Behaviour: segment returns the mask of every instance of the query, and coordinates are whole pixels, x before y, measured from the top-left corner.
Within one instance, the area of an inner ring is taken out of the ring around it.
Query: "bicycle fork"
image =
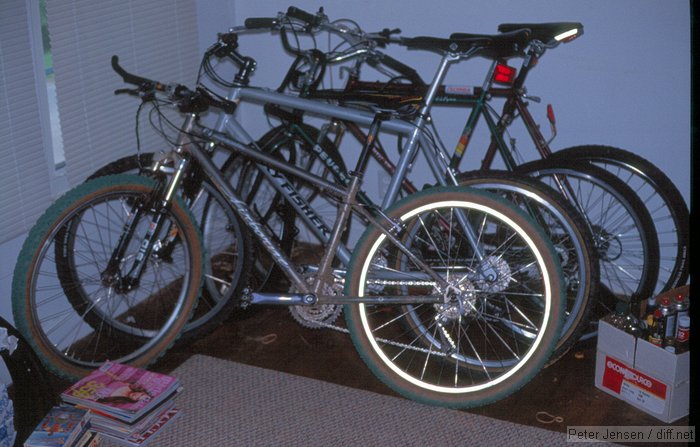
[[[162,231],[164,223],[164,217],[175,190],[174,185],[179,184],[182,174],[185,170],[186,160],[182,159],[176,171],[170,186],[164,194],[161,187],[157,188],[145,200],[139,199],[132,205],[121,233],[120,238],[105,269],[101,274],[101,281],[105,286],[114,288],[117,293],[126,293],[139,286],[140,279],[145,269],[146,261],[152,254],[157,244],[158,236]],[[126,274],[121,273],[121,266],[128,248],[140,222],[150,210],[153,215],[132,264]],[[165,247],[174,243],[177,237],[177,230],[171,229],[168,233],[165,244],[160,247]],[[167,250],[161,251],[164,255]]]

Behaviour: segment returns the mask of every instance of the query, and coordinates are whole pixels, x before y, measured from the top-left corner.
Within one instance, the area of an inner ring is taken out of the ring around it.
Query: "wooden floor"
[[[394,394],[370,373],[353,348],[348,334],[328,329],[308,329],[295,322],[285,307],[261,307],[242,311],[221,326],[209,336],[188,345],[174,347],[153,367],[163,371],[170,371],[193,354],[202,354],[326,381],[342,385],[388,394]],[[468,411],[478,414],[522,424],[564,432],[568,426],[577,425],[591,426],[664,425],[661,421],[595,388],[594,377],[596,347],[594,339],[581,343],[561,360],[545,369],[517,393],[496,403]],[[673,424],[687,426],[690,420],[686,416]]]

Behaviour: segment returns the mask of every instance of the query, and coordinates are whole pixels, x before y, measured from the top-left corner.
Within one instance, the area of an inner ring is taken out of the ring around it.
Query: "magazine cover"
[[[113,435],[119,437],[127,437],[133,434],[142,433],[152,426],[167,412],[174,409],[175,403],[173,400],[169,399],[162,404],[147,413],[131,423],[127,423],[105,414],[94,410],[90,410],[90,419],[91,429],[101,433]]]
[[[82,433],[87,420],[86,415],[87,411],[73,407],[66,406],[64,407],[53,407],[40,423],[29,437],[24,444],[25,447],[34,447],[57,446],[69,445]]]
[[[140,433],[134,434],[126,438],[117,437],[106,433],[100,435],[113,441],[117,444],[132,447],[143,447],[148,443],[167,426],[180,415],[180,410],[176,408],[172,408],[162,413],[156,422],[146,430]]]
[[[174,377],[123,364],[108,362],[67,389],[61,396],[64,401],[83,406],[89,409],[98,409],[127,420],[134,419],[171,395],[178,388],[178,380]]]

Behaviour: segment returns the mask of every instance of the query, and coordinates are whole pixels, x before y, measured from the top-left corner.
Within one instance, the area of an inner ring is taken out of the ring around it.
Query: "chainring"
[[[334,324],[342,312],[342,305],[336,304],[318,304],[313,306],[298,305],[290,306],[289,311],[295,321],[304,327],[314,329],[319,329],[327,327]],[[341,293],[340,284],[328,285],[324,285],[324,293],[331,295],[338,295]],[[313,284],[314,276],[307,276],[306,283]]]

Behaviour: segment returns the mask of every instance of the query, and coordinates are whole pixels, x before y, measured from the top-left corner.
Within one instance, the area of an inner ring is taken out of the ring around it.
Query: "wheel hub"
[[[475,302],[476,298],[474,285],[470,282],[465,280],[457,284],[450,284],[443,293],[444,297],[444,303],[434,305],[437,313],[437,319],[442,322],[454,321],[462,317],[464,317],[476,311]]]
[[[600,226],[593,226],[593,231],[595,244],[598,250],[598,254],[601,259],[609,262],[618,260],[621,257],[623,248],[619,237],[610,233]]]
[[[511,270],[507,262],[502,258],[493,256],[489,256],[484,261],[487,268],[482,270],[489,270],[495,272],[495,278],[484,278],[480,277],[476,279],[475,284],[479,290],[490,293],[497,293],[506,289],[511,281]]]

